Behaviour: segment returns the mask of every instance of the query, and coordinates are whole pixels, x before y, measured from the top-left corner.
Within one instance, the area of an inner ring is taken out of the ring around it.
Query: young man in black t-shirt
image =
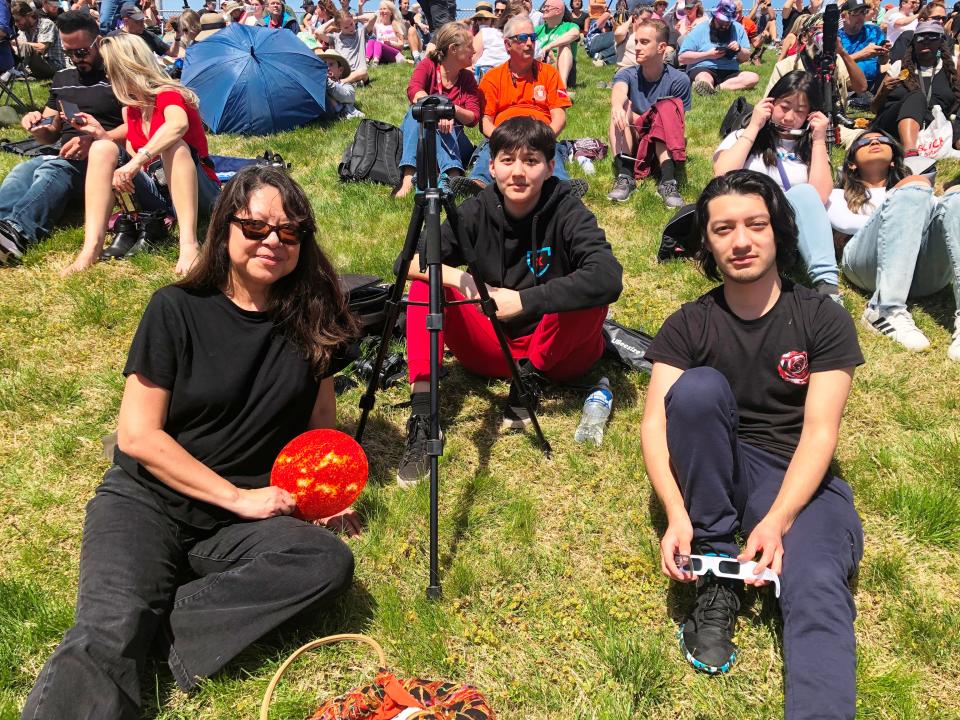
[[[697,258],[706,275],[724,283],[668,317],[645,356],[654,363],[642,427],[643,454],[648,474],[666,512],[668,525],[661,542],[662,572],[681,582],[695,579],[675,562],[675,554],[715,554],[747,561],[760,554],[756,572],[768,567],[781,576],[787,720],[855,717],[855,606],[847,583],[863,553],[862,529],[847,483],[830,473],[840,422],[856,366],[864,362],[850,315],[826,296],[796,285],[782,276],[797,257],[797,232],[793,213],[778,186],[766,176],[750,171],[736,171],[712,180],[697,202],[697,218],[704,242]],[[732,637],[739,602],[734,583],[708,574],[700,579],[695,609],[681,628],[681,643],[693,667],[711,673],[727,672],[737,656]],[[741,553],[736,536],[747,538]]]
[[[60,144],[59,155],[44,155],[24,161],[10,171],[0,187],[0,265],[17,259],[43,236],[50,233],[69,201],[82,193],[88,149],[94,140],[61,119],[60,100],[75,103],[81,111],[94,116],[113,140],[122,141],[125,136],[121,108],[108,81],[99,52],[99,31],[97,23],[88,14],[72,11],[63,13],[57,22],[63,53],[75,64],[54,74],[47,105],[42,112],[32,111],[23,116],[21,124],[40,143],[46,145]]]

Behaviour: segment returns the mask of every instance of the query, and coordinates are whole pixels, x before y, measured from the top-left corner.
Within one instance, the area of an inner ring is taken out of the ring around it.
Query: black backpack
[[[660,245],[657,255],[658,262],[664,262],[674,259],[694,256],[702,243],[696,224],[695,214],[696,204],[688,204],[678,209],[673,217],[664,228]]]
[[[381,183],[393,187],[400,184],[402,176],[399,166],[402,147],[402,134],[399,128],[388,123],[367,119],[359,123],[353,142],[346,148],[338,168],[338,174],[341,181],[365,181]]]
[[[721,139],[725,138],[730,134],[746,127],[750,120],[754,106],[748,102],[743,96],[739,96],[733,102],[728,109],[726,114],[720,126],[719,134]]]

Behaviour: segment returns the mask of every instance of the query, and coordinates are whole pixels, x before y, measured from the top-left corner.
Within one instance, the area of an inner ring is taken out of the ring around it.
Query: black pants
[[[817,491],[784,536],[781,603],[785,670],[785,720],[853,720],[856,706],[854,617],[856,612],[848,582],[863,554],[863,532],[848,483],[827,473]],[[724,375],[709,367],[697,367],[684,372],[665,397],[668,447],[694,531],[695,551],[735,556],[740,553],[734,537],[739,531],[745,538],[769,510],[780,489],[789,461],[737,439],[739,415],[736,399]]]
[[[456,4],[455,0],[424,0],[421,5],[426,17],[431,33],[435,33],[442,25],[456,20]]]
[[[310,605],[345,588],[352,580],[353,558],[349,548],[330,531],[287,516],[248,522],[242,521],[205,533],[176,522],[161,510],[153,494],[116,466],[110,469],[87,507],[80,562],[80,580],[75,622],[42,670],[22,712],[24,720],[139,719],[140,687],[138,676],[151,648],[160,641],[177,682],[185,691],[195,688],[198,679],[214,674],[248,645]],[[184,572],[192,572],[196,579],[178,586]]]

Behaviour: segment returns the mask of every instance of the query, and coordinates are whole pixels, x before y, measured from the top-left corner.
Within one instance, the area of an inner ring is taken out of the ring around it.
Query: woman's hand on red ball
[[[292,495],[287,491],[274,486],[252,489],[238,489],[237,497],[228,509],[243,519],[255,520],[264,519],[281,515],[288,515],[293,513],[296,507],[296,503]]]

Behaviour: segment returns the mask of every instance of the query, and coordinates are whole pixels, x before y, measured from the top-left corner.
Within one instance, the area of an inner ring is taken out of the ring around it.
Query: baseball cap
[[[735,21],[737,13],[735,3],[730,0],[720,0],[716,8],[713,13],[713,17],[722,22],[731,22]]]
[[[929,21],[924,21],[917,25],[914,35],[915,37],[926,34],[936,34],[941,36],[945,36],[945,29],[940,23]]]
[[[850,12],[864,8],[868,8],[868,4],[863,0],[848,0],[842,5],[841,10],[845,12]]]
[[[132,3],[128,3],[123,5],[119,13],[121,18],[126,19],[130,19],[136,21],[141,21],[145,19],[145,16],[138,6]]]

